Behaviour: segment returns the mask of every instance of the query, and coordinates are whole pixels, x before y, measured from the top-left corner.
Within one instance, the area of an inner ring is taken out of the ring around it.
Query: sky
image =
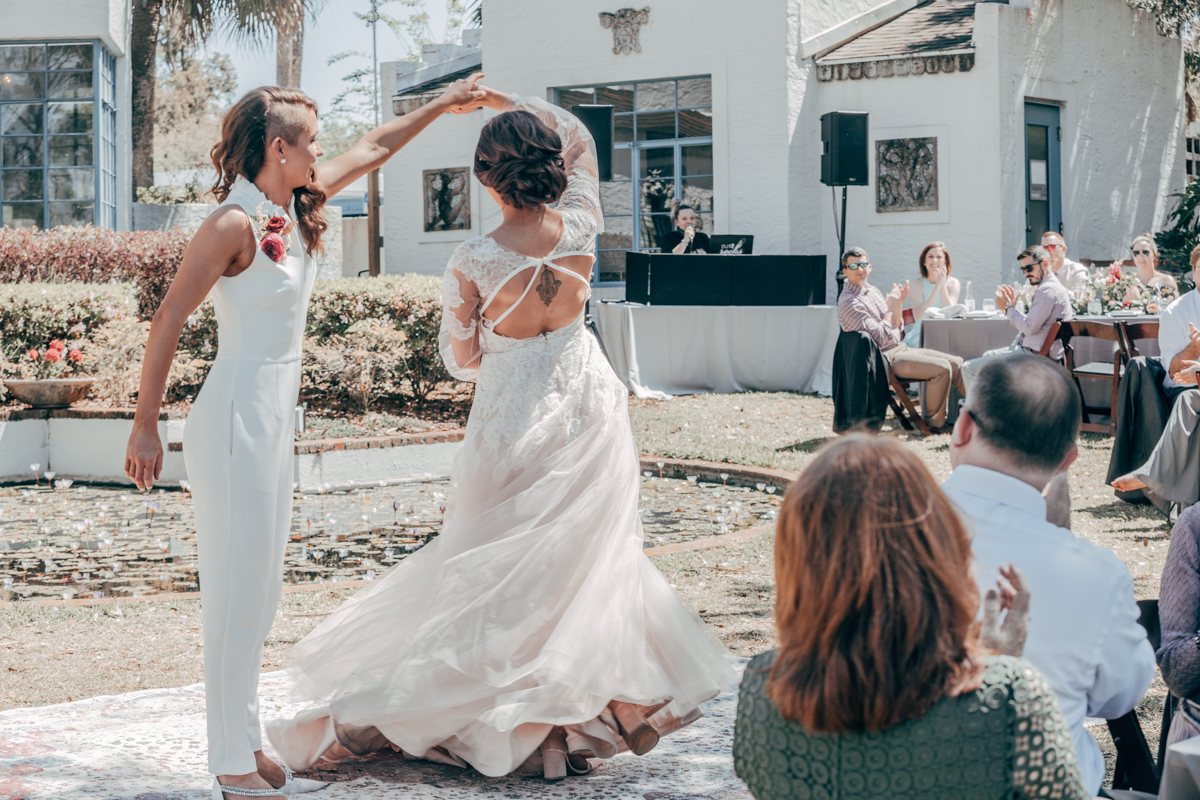
[[[359,50],[369,55],[372,48],[370,27],[353,15],[355,11],[365,13],[370,11],[371,0],[326,0],[315,21],[307,21],[301,70],[301,89],[314,99],[322,111],[329,108],[334,98],[343,87],[341,78],[351,70],[369,66],[369,59],[347,59],[331,66],[325,64],[330,56],[348,50]],[[207,51],[227,54],[232,58],[238,78],[238,96],[258,86],[275,84],[275,44],[271,40],[265,48],[257,49],[237,45],[218,33],[209,42]],[[384,23],[378,26],[378,55],[380,63],[406,58],[406,46]],[[421,0],[430,18],[430,27],[435,40],[442,40],[445,33],[446,12],[443,0]],[[399,3],[380,3],[380,12],[402,18],[412,13]]]

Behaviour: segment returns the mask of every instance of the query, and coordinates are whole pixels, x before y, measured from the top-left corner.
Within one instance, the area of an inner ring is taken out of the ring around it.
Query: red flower
[[[35,349],[30,349],[28,353],[29,358],[36,361],[39,357],[39,351]]]
[[[68,357],[70,360],[77,363],[82,361],[83,356],[81,350],[77,349],[74,349],[69,352]]]
[[[62,353],[60,350],[52,349],[47,349],[44,355],[45,360],[53,363],[59,361],[62,357]]]
[[[280,216],[272,216],[268,222],[266,228],[269,233],[279,233],[283,231],[287,224],[287,218]]]
[[[53,339],[48,346],[48,350],[56,350],[60,352],[60,353],[66,349],[63,342],[57,339]]]
[[[1129,301],[1124,301],[1121,306],[1123,308],[1127,308],[1131,307],[1131,302]]]
[[[260,246],[261,250],[273,261],[277,263],[283,260],[286,253],[286,248],[282,238],[276,233],[269,233],[263,237]]]

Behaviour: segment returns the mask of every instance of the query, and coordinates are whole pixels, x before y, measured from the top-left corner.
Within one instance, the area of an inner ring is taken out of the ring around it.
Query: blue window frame
[[[711,76],[692,76],[621,84],[556,88],[555,103],[564,109],[577,104],[602,104],[614,106],[613,181],[600,184],[601,201],[605,217],[605,232],[597,238],[597,265],[592,277],[596,284],[624,284],[626,250],[657,252],[664,237],[671,231],[670,205],[678,199],[697,209],[702,229],[711,232],[713,220],[712,97]]]
[[[78,41],[0,42],[0,225],[43,228],[61,225],[116,226],[116,131],[115,60],[99,40]]]

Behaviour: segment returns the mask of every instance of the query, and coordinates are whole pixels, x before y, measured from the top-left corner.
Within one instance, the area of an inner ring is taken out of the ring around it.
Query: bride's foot
[[[212,800],[237,800],[244,797],[255,797],[264,800],[286,800],[284,794],[264,780],[258,773],[254,772],[244,775],[220,775],[215,777],[212,793]]]
[[[1147,485],[1133,474],[1129,474],[1115,479],[1111,482],[1112,487],[1118,491],[1128,492],[1147,488]]]
[[[302,778],[296,778],[287,767],[266,757],[262,751],[255,751],[257,772],[270,786],[278,790],[285,795],[293,795],[309,793],[325,788],[325,782]]]
[[[282,789],[287,781],[287,773],[283,767],[269,758],[261,750],[255,752],[257,773],[273,788]]]
[[[639,707],[633,704],[612,700],[608,706],[619,725],[620,733],[633,753],[640,756],[650,752],[659,742],[659,732],[649,723]]]
[[[560,727],[555,726],[539,748],[543,761],[543,777],[547,780],[560,780],[565,778],[567,774],[567,747],[565,731]]]

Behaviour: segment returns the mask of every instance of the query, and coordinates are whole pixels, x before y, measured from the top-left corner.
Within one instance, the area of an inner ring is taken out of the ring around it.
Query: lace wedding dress
[[[455,459],[442,534],[346,603],[294,648],[295,698],[311,705],[292,718],[267,724],[270,740],[291,769],[308,768],[335,742],[360,755],[392,743],[408,755],[471,766],[492,777],[510,773],[533,755],[554,726],[565,727],[569,751],[609,758],[626,747],[607,705],[613,700],[648,706],[650,724],[667,731],[700,717],[699,706],[737,680],[722,648],[642,552],[643,533],[638,514],[639,466],[627,413],[627,394],[579,316],[562,328],[528,339],[507,338],[494,330],[520,301],[493,322],[482,317],[499,290],[519,273],[531,271],[522,299],[532,290],[550,294],[558,281],[587,280],[554,262],[567,256],[593,255],[600,214],[596,171],[587,131],[573,116],[542,101],[513,98],[508,107],[532,111],[561,135],[569,185],[558,206],[564,234],[551,254],[537,260],[506,249],[486,235],[464,242],[455,252],[445,273],[442,353],[454,377],[477,383],[462,449]],[[453,343],[479,357],[457,362]]]

